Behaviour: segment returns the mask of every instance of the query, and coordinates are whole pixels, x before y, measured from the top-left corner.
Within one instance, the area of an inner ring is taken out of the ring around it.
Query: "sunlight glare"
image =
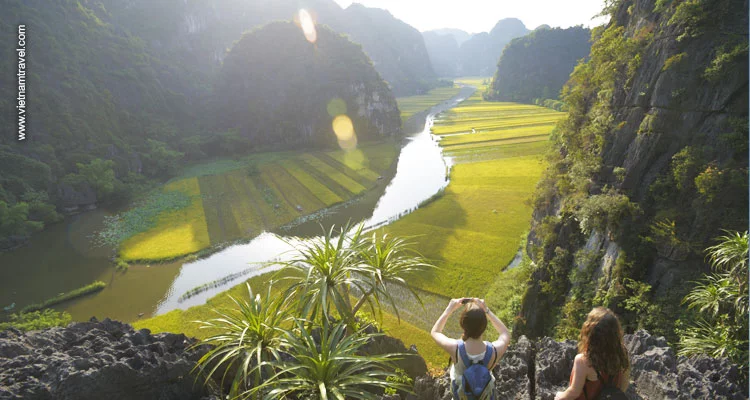
[[[345,150],[352,150],[356,148],[357,144],[357,139],[351,119],[346,115],[342,114],[335,117],[332,123],[333,131],[337,137],[339,146]]]
[[[312,17],[308,11],[304,9],[300,9],[298,13],[299,22],[300,26],[303,31],[305,38],[311,43],[315,43],[317,39],[317,34],[314,21]]]

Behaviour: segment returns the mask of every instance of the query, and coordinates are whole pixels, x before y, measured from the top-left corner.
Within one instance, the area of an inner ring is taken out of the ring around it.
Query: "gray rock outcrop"
[[[196,381],[191,372],[196,362],[205,352],[204,348],[190,349],[196,341],[181,334],[164,333],[153,335],[146,329],[136,331],[129,325],[108,319],[99,322],[92,318],[92,322],[74,323],[65,328],[59,328],[23,333],[13,329],[0,332],[0,399],[73,399],[77,400],[156,399],[200,399],[208,397],[201,380]]]
[[[706,357],[692,358],[678,357],[663,337],[655,337],[642,330],[625,337],[625,344],[630,356],[632,366],[627,397],[634,400],[659,399],[724,399],[739,400],[748,398],[747,385],[743,383],[737,366],[723,360]],[[567,388],[574,359],[577,353],[577,343],[573,341],[557,342],[549,338],[544,338],[537,342],[532,342],[522,335],[516,343],[510,346],[501,362],[494,370],[497,399],[516,400],[553,400],[556,392]],[[447,373],[440,377],[423,376],[415,380],[414,395],[405,398],[412,400],[450,400],[450,381]]]

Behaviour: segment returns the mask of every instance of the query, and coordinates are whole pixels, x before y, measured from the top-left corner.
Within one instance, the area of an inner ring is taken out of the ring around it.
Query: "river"
[[[387,185],[373,189],[355,202],[336,206],[320,221],[312,221],[276,232],[266,232],[245,243],[232,245],[207,257],[190,262],[180,261],[150,265],[134,265],[126,272],[116,272],[108,259],[113,249],[93,246],[91,237],[102,225],[103,217],[110,213],[102,209],[74,216],[35,235],[27,246],[0,255],[0,307],[15,304],[16,310],[31,303],[40,302],[59,293],[69,291],[97,280],[106,281],[107,287],[101,292],[62,304],[58,309],[68,311],[75,320],[86,320],[93,316],[130,321],[204,303],[207,299],[252,276],[271,270],[258,264],[284,258],[295,242],[319,233],[319,223],[325,225],[364,221],[365,229],[372,229],[389,223],[409,213],[448,184],[446,161],[437,142],[429,132],[436,115],[451,108],[471,95],[476,88],[464,86],[456,97],[432,107],[426,114],[423,128],[405,138],[392,180]],[[186,299],[180,297],[193,288],[216,281],[212,287]]]

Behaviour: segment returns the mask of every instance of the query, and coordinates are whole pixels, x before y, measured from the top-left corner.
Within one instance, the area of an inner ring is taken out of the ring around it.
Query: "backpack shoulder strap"
[[[483,365],[489,369],[490,367],[490,363],[492,360],[494,356],[495,351],[494,346],[490,343],[486,343],[486,347],[485,354],[483,361]]]
[[[457,343],[457,352],[461,359],[464,365],[464,368],[467,368],[472,365],[472,363],[467,354],[464,341],[459,339]]]

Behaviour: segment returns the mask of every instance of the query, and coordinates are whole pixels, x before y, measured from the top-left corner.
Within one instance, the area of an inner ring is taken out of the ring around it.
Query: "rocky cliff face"
[[[591,306],[604,304],[621,314],[629,331],[646,325],[668,336],[683,310],[678,303],[691,286],[685,284],[708,272],[703,252],[724,229],[743,230],[747,229],[747,116],[748,102],[747,25],[746,0],[672,1],[637,0],[613,2],[609,26],[595,31],[590,61],[575,70],[563,93],[571,112],[558,128],[550,169],[539,185],[528,249],[537,266],[524,300],[518,332],[537,337],[547,334],[566,336],[564,321],[577,328]],[[638,295],[638,284],[649,285],[646,299],[658,305],[656,316],[623,307],[623,300]]]
[[[0,399],[205,399],[216,399],[192,373],[195,363],[207,350],[203,347],[194,347],[195,341],[180,334],[165,333],[153,335],[146,329],[135,331],[130,325],[108,320],[74,323],[66,327],[23,333],[12,330],[0,332]],[[651,336],[644,331],[624,337],[632,362],[631,385],[627,395],[632,399],[746,399],[748,387],[739,384],[739,372],[736,366],[722,360],[707,358],[688,359],[676,356],[663,338]],[[557,342],[547,338],[534,342],[522,336],[506,353],[495,371],[498,399],[552,399],[555,392],[566,387],[576,352],[575,341]],[[414,394],[407,398],[422,400],[450,400],[449,376],[429,377],[423,358],[414,355],[401,360],[398,366],[415,378]],[[363,350],[368,354],[411,353],[400,340],[380,335]],[[399,400],[398,394],[384,399]]]
[[[115,321],[106,320],[99,322],[94,321],[85,323],[75,323],[66,328],[56,328],[26,333],[11,330],[0,332],[0,399],[69,399],[73,400],[98,399],[201,399],[208,395],[201,381],[197,381],[191,372],[196,362],[206,351],[201,348],[190,349],[195,341],[182,335],[167,333],[153,335],[147,330],[135,331],[131,326]]]
[[[668,347],[664,337],[655,337],[642,330],[633,335],[626,335],[625,340],[632,362],[631,383],[626,395],[631,399],[747,399],[747,387],[739,383],[739,369],[726,361],[704,357],[695,359],[676,357],[673,349]],[[556,392],[567,388],[574,359],[577,353],[575,341],[557,342],[547,337],[534,343],[523,336],[509,350],[493,372],[496,378],[496,392],[498,400],[524,400],[528,399],[553,400]],[[426,376],[417,379],[414,387],[415,395],[406,398],[420,400],[451,400],[449,378],[447,374],[438,378]]]

